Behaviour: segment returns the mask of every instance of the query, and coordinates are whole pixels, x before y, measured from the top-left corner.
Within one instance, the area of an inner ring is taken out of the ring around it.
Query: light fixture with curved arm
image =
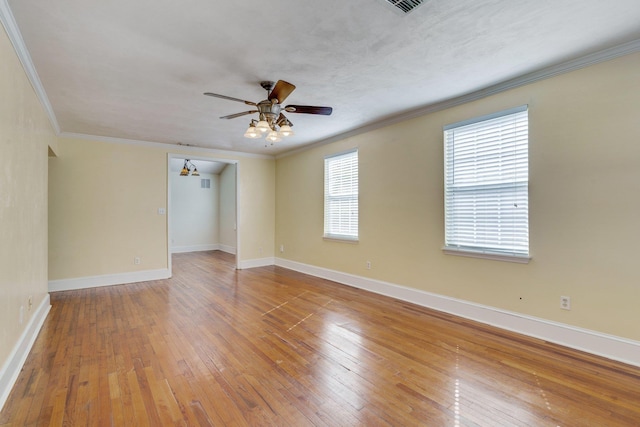
[[[191,159],[185,159],[183,168],[182,169],[180,173],[180,176],[190,176],[188,175],[196,176],[200,176],[200,175],[195,165],[189,160]]]

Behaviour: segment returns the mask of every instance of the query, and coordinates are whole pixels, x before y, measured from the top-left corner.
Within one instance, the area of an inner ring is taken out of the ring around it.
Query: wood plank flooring
[[[621,364],[399,301],[276,267],[235,271],[232,257],[219,251],[173,255],[173,279],[52,294],[52,309],[0,417],[0,426],[309,426],[640,426],[640,369]]]

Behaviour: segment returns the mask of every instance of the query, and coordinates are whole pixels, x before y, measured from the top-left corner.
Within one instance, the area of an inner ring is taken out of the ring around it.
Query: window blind
[[[445,152],[445,249],[467,250],[506,255],[529,255],[528,196],[528,108],[524,106],[516,109],[471,121],[450,125],[444,128]]]
[[[325,157],[324,220],[324,237],[351,240],[357,240],[358,236],[358,154],[356,150]]]

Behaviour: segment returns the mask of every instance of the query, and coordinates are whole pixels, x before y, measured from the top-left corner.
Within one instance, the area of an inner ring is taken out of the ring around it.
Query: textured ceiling
[[[640,38],[640,0],[455,0],[430,0],[406,16],[394,12],[381,0],[271,0],[215,1],[135,0],[7,0],[62,132],[148,141],[186,144],[245,152],[276,154],[360,128],[379,120],[488,87],[515,77]],[[331,117],[288,113],[296,135],[265,149],[263,140],[249,140],[242,136],[252,116],[220,121],[220,116],[252,109],[240,103],[201,95],[208,91],[257,102],[265,98],[260,80],[287,80],[298,87],[284,103],[334,107]]]

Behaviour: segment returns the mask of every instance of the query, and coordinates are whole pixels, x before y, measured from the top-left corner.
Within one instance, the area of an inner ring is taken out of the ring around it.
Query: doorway
[[[238,189],[237,180],[238,169],[237,161],[224,160],[180,154],[168,154],[167,206],[167,229],[168,267],[171,275],[171,257],[173,253],[213,250],[220,250],[234,255],[237,269],[239,248],[237,212]],[[187,159],[188,161],[188,174],[180,175]]]

